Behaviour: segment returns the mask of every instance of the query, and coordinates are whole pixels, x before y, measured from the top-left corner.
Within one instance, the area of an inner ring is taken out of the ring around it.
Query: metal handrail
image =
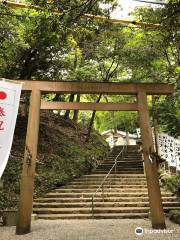
[[[94,217],[94,198],[95,196],[102,187],[103,195],[103,200],[104,198],[104,190],[103,185],[104,183],[111,173],[114,167],[115,167],[115,173],[116,171],[116,166],[118,161],[117,160],[122,153],[123,158],[124,156],[124,152],[127,151],[127,140],[126,143],[123,147],[119,153],[116,157],[114,161],[114,164],[113,165],[105,177],[104,177],[99,186],[92,196],[92,217]]]

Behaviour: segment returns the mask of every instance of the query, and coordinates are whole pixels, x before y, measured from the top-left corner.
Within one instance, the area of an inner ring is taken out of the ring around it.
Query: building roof
[[[106,137],[113,135],[115,136],[113,137],[123,136],[121,137],[126,137],[126,132],[118,130],[117,130],[116,134],[114,130],[115,129],[111,129],[107,130],[101,133],[102,136],[108,136]],[[137,134],[133,134],[129,133],[129,138],[136,139],[138,138]]]

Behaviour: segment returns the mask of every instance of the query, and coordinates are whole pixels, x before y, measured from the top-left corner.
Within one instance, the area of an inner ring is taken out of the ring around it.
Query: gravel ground
[[[0,227],[0,240],[134,240],[138,239],[142,240],[146,239],[165,240],[180,240],[180,226],[171,222],[167,218],[166,222],[167,228],[168,233],[152,233],[151,224],[149,220],[145,219],[120,219],[118,220],[56,220],[52,221],[46,220],[37,220],[32,222],[32,232],[28,234],[19,236],[15,235],[15,227]],[[143,230],[143,234],[139,236],[135,234],[135,229],[140,226]]]

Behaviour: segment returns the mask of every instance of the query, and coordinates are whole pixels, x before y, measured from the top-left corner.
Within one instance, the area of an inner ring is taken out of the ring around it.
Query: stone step
[[[113,177],[112,174],[110,174],[107,179],[107,180],[111,180],[116,181],[114,180],[121,181],[146,181],[146,178],[144,174],[144,177],[140,177],[142,178],[138,177],[136,178],[135,176],[131,178],[129,177],[119,177],[119,175],[117,174],[113,174]],[[90,174],[88,178],[88,176],[86,177],[75,178],[71,181],[75,182],[87,180],[90,181],[99,181],[103,180],[106,176],[104,173],[104,176],[101,176],[99,173],[98,175],[100,176],[91,176]]]
[[[124,192],[130,192],[130,191],[135,193],[136,192],[147,192],[147,188],[143,187],[145,188],[124,188],[126,189],[120,188],[104,188],[104,193],[110,191],[111,193],[114,192],[119,192],[117,193]],[[80,189],[81,188],[73,189],[75,188],[67,189],[63,188],[65,189],[60,188],[62,189],[56,189],[55,192],[58,193],[86,193],[90,192],[94,193],[95,192],[97,188],[95,187],[96,188],[82,189],[84,188]]]
[[[107,179],[106,178],[105,183],[109,184],[110,182],[116,184],[124,184],[128,185],[131,184],[129,185],[134,184],[138,184],[143,185],[141,184],[146,184],[147,182],[146,180],[136,179],[138,180],[123,179],[125,180],[116,179],[110,178],[112,179]],[[70,182],[70,184],[100,184],[102,182],[103,178],[102,179],[100,178],[98,179],[92,179],[76,180],[78,181],[74,180],[73,182]]]
[[[121,166],[117,166],[116,169],[116,171],[121,173],[122,172],[126,172],[124,173],[129,172],[144,172],[144,168],[142,166],[138,167],[137,166],[131,167]],[[108,167],[104,166],[102,166],[97,168],[93,171],[101,171],[99,170],[103,171],[107,171],[106,172],[110,171],[110,170],[112,167],[113,166]],[[111,171],[113,172],[113,170],[115,174],[115,166]]]
[[[117,170],[117,174],[119,173],[123,174],[124,172],[124,174],[133,172],[131,173],[136,174],[142,173],[142,171],[130,171],[132,172],[128,171],[123,170],[125,171],[121,171]],[[97,173],[102,174],[106,174],[107,175],[109,171],[97,170],[92,173],[94,173],[99,174]]]
[[[143,188],[146,189],[147,187],[147,185],[145,184],[141,185],[135,184],[137,185],[132,185],[128,184],[130,185],[114,184],[112,181],[112,184],[105,184],[103,185],[104,189],[109,188],[107,189],[112,188],[121,189],[121,188],[125,189],[123,188],[130,189],[128,188],[139,189]],[[99,187],[99,185],[97,184],[90,184],[86,185],[80,184],[82,185],[76,184],[69,184],[71,185],[64,186],[58,189],[55,189],[55,191],[62,189],[70,189],[68,188],[77,189],[95,189]]]
[[[92,206],[92,202],[79,202],[73,203],[56,203],[58,202],[44,203],[34,202],[33,206],[35,207],[33,208],[91,208]],[[149,202],[94,202],[94,207],[149,207]],[[163,205],[163,207],[180,207],[180,202],[164,202]]]
[[[139,158],[140,157],[133,158],[135,157],[131,157],[127,158],[116,158],[118,159],[114,158],[107,158],[101,161],[104,162],[115,162],[116,159],[118,162],[134,163],[132,162],[143,162],[141,157]]]
[[[144,171],[143,166],[130,166],[132,167],[126,166],[116,166],[116,170],[121,171],[131,171],[129,172],[134,171],[143,171],[143,169]],[[96,168],[95,171],[97,170],[101,170],[99,169],[103,170],[108,171],[113,167],[111,166],[100,166]],[[115,170],[115,167],[114,167],[112,171]]]
[[[147,183],[147,181],[145,180],[133,180],[135,181],[127,180],[122,180],[122,181],[119,179],[114,179],[110,178],[112,179],[106,179],[105,182],[107,184],[111,183],[109,182],[116,184],[122,184],[122,185],[124,184],[129,185],[134,184],[138,184],[142,185]],[[104,179],[85,179],[83,180],[82,180],[70,182],[70,184],[95,184],[99,185]]]
[[[143,167],[133,167],[129,168],[129,167],[118,166],[117,165],[116,170],[118,173],[125,172],[125,173],[128,172],[136,172],[134,173],[138,172],[142,172],[144,171]],[[99,167],[94,170],[95,171],[106,171],[108,173],[110,171],[111,167]],[[111,171],[115,173],[115,166]]]
[[[143,167],[141,166],[136,166],[132,167],[126,166],[117,166],[116,168],[120,174],[122,172],[129,173],[127,172],[131,173],[135,172],[144,171]],[[100,169],[107,171],[108,171],[113,167],[111,166],[101,166],[97,167],[94,171],[96,171]],[[114,167],[112,171],[116,170],[115,169],[115,167]]]
[[[124,156],[127,157],[132,155],[135,156],[142,156],[140,155],[142,154],[137,151],[129,151],[125,153]],[[108,155],[111,156],[111,154]]]
[[[129,167],[121,167],[117,166],[118,173],[121,174],[125,173],[126,174],[133,174],[134,171],[136,175],[138,171],[139,172],[141,173],[139,174],[143,173],[144,170],[143,167],[135,167],[137,168]],[[104,167],[103,170],[107,171],[111,169],[112,167],[112,166],[110,167]],[[99,167],[100,169],[101,167],[99,166],[98,168],[93,171],[97,171]],[[114,166],[114,168],[112,171],[112,174],[115,168]]]
[[[109,178],[113,178],[115,175],[116,179],[117,177],[120,178],[145,178],[145,174],[110,174]],[[106,176],[106,174],[90,174],[88,175],[84,175],[80,178],[85,178],[89,177],[87,178],[96,177],[102,177],[102,178]]]
[[[140,162],[138,161],[142,162],[143,162],[142,159],[142,157],[136,157],[132,156],[130,157],[120,158],[120,157],[116,159],[120,162],[137,162],[135,161]],[[106,162],[107,161],[115,161],[116,157],[109,157],[103,160],[104,161]]]
[[[114,180],[107,180],[103,183],[106,185],[110,185],[108,184],[115,185],[130,185],[134,184],[139,185],[147,185],[147,182],[145,181],[122,181],[118,180],[120,181]],[[100,185],[102,181],[100,180],[94,181],[88,180],[90,181],[81,181],[77,182],[79,181],[75,182],[76,181],[69,183],[70,184],[65,186],[74,185],[80,185],[78,186],[85,185],[94,185],[98,186]]]
[[[141,153],[140,153],[136,151],[128,151],[123,155],[127,156],[133,155],[136,156],[141,156]],[[116,151],[118,152],[112,152],[106,156],[109,156],[107,157],[111,156],[115,156],[122,155],[121,153],[120,155],[120,151]]]
[[[116,171],[121,172],[128,172],[126,171],[130,172],[134,171],[135,172],[142,171],[142,172],[144,171],[143,167],[137,167],[137,166],[133,168],[134,167],[128,168],[130,167],[117,166],[116,169]],[[108,173],[109,170],[110,172],[111,167],[105,167],[101,166],[103,167],[99,166],[101,167],[96,168],[95,172],[96,171],[101,171],[99,170],[104,171],[106,171]],[[114,171],[115,173],[115,168],[111,171]]]
[[[138,165],[143,165],[143,162],[141,161],[135,161],[137,162],[133,161],[119,161],[118,160],[117,165],[125,165],[130,166],[137,165],[140,164]],[[116,162],[114,161],[105,161],[100,164],[102,165],[112,165]]]
[[[126,153],[124,156],[124,157],[121,156],[123,155],[119,155],[119,153],[113,154],[115,153],[111,153],[111,154],[106,156],[106,158],[137,158],[141,158],[143,156],[141,154],[134,152],[128,152],[130,153]]]
[[[117,169],[128,169],[129,170],[140,169],[144,168],[143,167],[142,163],[141,165],[129,165],[131,166],[127,165],[118,165],[120,164],[116,165]],[[114,164],[103,164],[105,165],[101,164],[103,165],[98,166],[98,168],[110,169],[113,165]]]
[[[146,181],[146,180],[145,176],[144,178],[138,178],[132,177],[134,178],[117,177],[119,176],[115,177],[116,176],[112,177],[111,178],[111,174],[110,174],[107,179],[107,180],[116,181],[125,181],[123,182],[128,181],[128,182],[131,181],[129,182],[134,181],[135,183],[135,181],[137,182],[142,181]],[[86,181],[102,181],[106,175],[105,174],[102,178],[102,176],[96,177],[90,176],[92,177],[82,177],[78,179],[74,179],[73,182],[77,182],[81,181],[79,182]]]
[[[137,165],[128,165],[122,164],[124,165],[119,164],[115,166],[118,168],[125,168],[131,170],[131,169],[135,169],[138,168],[136,169],[142,168],[143,168],[143,167],[142,163],[141,165],[135,164]],[[98,168],[103,168],[108,169],[106,168],[110,169],[114,164],[115,163],[111,164],[106,164],[102,165],[104,164],[98,166]]]
[[[143,165],[143,162],[141,161],[127,161],[129,162],[125,161],[117,161],[117,165],[123,165],[124,164],[129,166],[130,165]],[[110,165],[114,164],[114,161],[104,161],[104,163],[103,161],[101,165]]]
[[[58,193],[52,192],[45,195],[44,198],[69,198],[85,198],[89,197],[92,198],[92,192],[74,193]],[[108,192],[104,193],[104,197],[108,199],[110,197],[148,197],[148,193],[146,192],[135,192],[129,191],[131,192]],[[162,193],[163,197],[171,197],[172,195],[172,193]],[[100,197],[100,198],[102,197],[102,193],[97,192],[99,193],[96,194],[96,198]]]
[[[41,214],[79,214],[91,214],[92,212],[92,208],[90,207],[88,208],[34,208],[33,211],[34,213]],[[94,213],[148,213],[149,209],[149,207],[114,207],[110,208],[106,207],[99,207],[95,208],[94,209]]]
[[[137,173],[142,174],[144,170],[143,168],[138,169],[140,168],[134,169],[130,168],[130,169],[121,168],[117,168],[117,174],[134,174],[132,173],[137,174],[139,174]],[[103,170],[108,171],[112,168],[106,168]],[[97,171],[99,171],[101,170],[95,169],[93,173]],[[112,173],[114,174],[116,173],[113,173],[114,170],[115,168],[112,170]]]
[[[138,171],[142,171],[143,173],[144,169],[143,166],[122,166],[118,165],[120,166],[116,166],[116,170],[118,170],[120,172],[125,172],[125,174],[128,170],[130,172],[134,171],[136,172]],[[112,167],[113,167],[112,174],[115,169],[115,165],[114,168],[113,165],[109,165],[107,166],[99,166],[95,169],[94,170],[94,171],[102,169],[101,170],[109,171]]]
[[[94,201],[95,202],[148,202],[149,200],[150,199],[146,196],[142,197],[111,197],[105,198],[103,199],[100,195],[99,197],[95,196]],[[55,197],[57,198],[49,197],[51,198],[45,197],[47,198],[40,198],[33,200],[36,202],[48,203],[53,202],[65,203],[72,202],[92,202],[92,197],[83,197],[65,198],[61,198]],[[178,202],[179,200],[175,197],[163,197],[163,202]]]
[[[144,176],[142,177],[138,177],[138,175],[139,174],[134,174],[134,176],[132,177],[127,177],[125,176],[126,174],[121,174],[121,176],[117,173],[118,174],[111,173],[110,174],[107,179],[111,179],[119,181],[146,181],[146,176],[142,174]],[[105,178],[107,174],[96,174],[97,176],[90,175],[85,177],[83,176],[82,176],[79,178],[75,178],[71,181],[80,181],[89,180],[94,181],[101,180]],[[137,175],[137,177],[135,176],[135,175]],[[124,175],[124,177],[122,176]]]
[[[121,174],[125,173],[126,174],[130,173],[128,174],[133,174],[133,171],[136,175],[137,172],[143,173],[144,170],[142,166],[138,167],[139,166],[133,167],[127,167],[117,166],[117,170],[120,175],[121,172]],[[109,167],[99,167],[101,166],[97,167],[94,171],[98,171],[100,169],[107,171],[109,171],[112,167],[113,166]],[[115,166],[112,171],[112,174],[115,169]]]
[[[139,167],[143,167],[143,163],[141,162],[134,163],[130,163],[126,162],[127,163],[122,162],[124,163],[118,162],[116,166],[125,167],[131,168],[132,167],[136,167],[134,166]],[[112,162],[104,162],[97,166],[100,167],[100,166],[107,167],[112,167],[113,166],[115,162],[114,161]]]
[[[92,208],[87,208],[83,207],[85,208],[34,208],[33,211],[34,213],[41,214],[80,214],[91,214],[92,212]],[[150,207],[98,207],[94,208],[94,213],[116,213],[148,213],[150,209],[148,208]],[[180,207],[163,207],[164,211],[175,210],[180,210]]]
[[[112,213],[103,214],[99,214],[95,213],[93,217],[92,214],[39,214],[38,217],[40,219],[52,220],[61,219],[93,219],[91,218],[98,219],[133,219],[148,218],[148,214],[146,213],[120,213],[116,214]]]
[[[130,173],[134,174],[138,174],[143,173],[143,170],[139,171],[132,171],[126,170],[128,171],[122,170],[123,171],[118,170],[117,173],[118,174],[128,174],[126,173],[130,174]],[[93,173],[99,174],[97,173],[102,174],[106,174],[109,172],[107,171],[95,170]]]
[[[141,154],[137,152],[137,146],[128,146],[128,152],[125,158],[118,157],[117,169],[117,173],[112,172],[104,184],[104,193],[102,197],[102,190],[99,190],[94,197],[94,219],[137,218],[147,218],[150,210],[146,178],[143,168],[143,163]],[[70,183],[47,194],[42,198],[35,199],[33,207],[36,214],[37,212],[39,219],[92,219],[92,197],[95,192],[113,165],[115,159],[123,147],[116,147],[111,153],[98,167],[92,174],[86,175],[79,178],[73,179]],[[166,213],[171,209],[180,209],[180,203],[178,199],[172,195],[172,193],[162,190],[163,208]]]
[[[121,169],[116,169],[116,172],[119,173],[130,173],[131,172],[135,174],[138,173],[143,173],[144,170],[143,169],[133,170],[129,171],[131,170]],[[98,173],[96,174],[101,173],[106,173],[106,175],[109,173],[110,169],[103,169],[99,168],[95,170],[94,169],[93,173]],[[114,168],[111,172],[112,174],[112,172],[115,173],[115,169]]]
[[[111,173],[108,177],[108,179],[124,180],[131,180],[133,181],[138,180],[136,181],[140,180],[138,181],[144,180],[142,181],[146,180],[146,178],[144,174],[140,174],[143,176],[141,177],[138,176],[138,175],[139,174],[135,174],[131,177],[127,177],[126,175],[128,174],[120,174],[116,173],[118,174]],[[99,179],[103,179],[105,178],[107,174],[91,174],[93,175],[89,175],[83,176],[77,179],[72,180],[74,181],[85,180],[89,179],[87,180],[95,180],[95,181]],[[137,176],[138,177],[134,176],[137,175]]]
[[[116,178],[108,178],[104,181],[109,182],[118,183],[127,184],[125,183],[129,184],[136,183],[134,184],[138,183],[142,183],[142,184],[146,183],[146,179],[139,179],[141,178],[135,179],[125,179],[125,178],[121,180],[122,179]],[[69,183],[72,184],[82,184],[80,183],[84,184],[88,183],[89,184],[93,183],[98,184],[102,182],[102,180],[105,180],[102,178],[89,178],[85,179],[73,180],[73,181]]]

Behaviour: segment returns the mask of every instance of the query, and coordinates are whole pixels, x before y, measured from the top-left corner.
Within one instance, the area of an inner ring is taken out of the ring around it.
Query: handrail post
[[[129,145],[129,133],[130,132],[126,131],[126,145]]]
[[[94,195],[92,198],[92,218],[94,218]]]
[[[104,201],[104,183],[102,186],[102,193],[103,203]]]

